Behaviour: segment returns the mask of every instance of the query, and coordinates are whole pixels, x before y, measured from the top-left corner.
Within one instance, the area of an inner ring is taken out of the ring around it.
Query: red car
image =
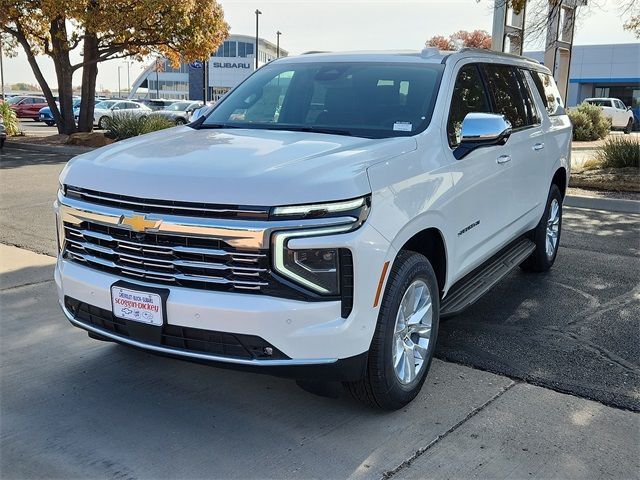
[[[36,96],[16,96],[8,99],[7,102],[14,111],[15,111],[18,118],[30,118],[36,121],[39,121],[39,110],[48,105],[44,97]]]

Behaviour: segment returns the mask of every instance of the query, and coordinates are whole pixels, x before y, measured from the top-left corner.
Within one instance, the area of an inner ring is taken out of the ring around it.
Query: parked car
[[[39,110],[47,105],[47,101],[44,97],[34,96],[16,96],[8,99],[7,102],[14,111],[15,111],[18,118],[29,118],[39,122]]]
[[[56,206],[60,248],[55,276],[61,307],[71,323],[97,338],[177,357],[316,381],[341,380],[354,397],[377,408],[398,409],[414,399],[424,382],[434,353],[440,318],[465,310],[516,267],[535,272],[550,270],[557,256],[562,224],[562,205],[570,173],[571,126],[549,69],[530,59],[468,48],[454,53],[427,49],[414,53],[369,53],[313,54],[278,59],[262,67],[220,101],[209,114],[188,125],[144,135],[76,157],[62,171]]]
[[[102,129],[106,128],[106,120],[119,113],[125,114],[129,114],[137,116],[146,116],[152,111],[146,106],[138,102],[128,101],[108,100],[96,104],[94,110],[94,123],[98,128]]]
[[[151,115],[157,115],[172,121],[177,125],[182,125],[189,122],[193,112],[203,106],[202,102],[197,102],[186,101],[182,102],[176,102],[161,110],[154,111]]]
[[[0,149],[2,149],[4,145],[6,138],[7,138],[6,127],[5,127],[3,118],[0,114]]]
[[[634,119],[634,115],[630,107],[627,107],[621,100],[614,98],[588,98],[584,100],[587,103],[601,107],[605,116],[610,120],[612,129],[623,130],[625,134],[630,134],[633,129]]]
[[[156,111],[165,109],[179,100],[154,99],[139,99],[135,101],[142,104],[144,104],[152,110]]]
[[[45,106],[39,110],[39,120],[43,122],[48,126],[55,126],[56,122],[49,106]],[[72,103],[74,116],[75,117],[80,104],[80,98],[74,98]],[[56,103],[59,109],[59,104],[57,101]]]

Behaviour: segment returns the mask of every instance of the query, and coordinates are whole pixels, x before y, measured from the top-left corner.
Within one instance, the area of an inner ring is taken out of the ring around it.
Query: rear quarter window
[[[552,76],[546,73],[533,71],[531,74],[537,89],[542,99],[547,111],[550,116],[557,115],[564,106],[561,98],[560,93]]]

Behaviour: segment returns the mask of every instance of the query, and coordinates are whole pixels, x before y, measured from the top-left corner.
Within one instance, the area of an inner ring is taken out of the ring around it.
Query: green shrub
[[[620,168],[631,167],[640,168],[640,142],[637,137],[621,136],[616,135],[609,138],[598,151],[596,158],[600,164],[602,168]]]
[[[592,141],[605,138],[609,133],[611,126],[609,119],[606,118],[600,107],[586,103],[582,103],[574,108],[568,109],[567,113],[573,125],[573,139],[577,141]]]
[[[107,129],[106,136],[117,141],[172,127],[174,123],[164,118],[155,115],[149,116],[138,116],[128,113],[117,113],[111,118],[105,120]]]
[[[19,125],[17,117],[15,111],[5,102],[0,102],[0,115],[3,119],[4,125],[8,136],[18,135],[19,131]]]

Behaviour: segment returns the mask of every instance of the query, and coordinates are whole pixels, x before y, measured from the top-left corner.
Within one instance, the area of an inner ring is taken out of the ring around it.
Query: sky
[[[493,0],[259,0],[220,0],[232,33],[255,35],[255,8],[260,9],[260,36],[275,43],[276,31],[281,30],[281,46],[293,55],[312,50],[340,51],[344,50],[421,49],[427,39],[435,35],[448,35],[462,29],[467,30],[483,29],[491,32]],[[574,41],[576,45],[638,42],[632,34],[623,30],[618,8],[619,0],[598,0],[598,7],[593,7],[579,20]],[[127,67],[123,59],[100,64],[97,82],[98,89],[106,88],[116,92],[118,88],[118,67],[120,67],[120,82],[123,89],[127,87]],[[16,58],[4,60],[5,85],[20,82],[37,83],[24,54],[20,53]],[[38,57],[38,61],[47,79],[56,87],[53,64],[47,57]],[[142,63],[133,63],[129,68],[131,83],[143,71]],[[73,81],[75,85],[80,83],[82,75],[78,71]],[[541,49],[540,45],[530,45],[526,50]],[[76,54],[71,61],[79,61]]]

